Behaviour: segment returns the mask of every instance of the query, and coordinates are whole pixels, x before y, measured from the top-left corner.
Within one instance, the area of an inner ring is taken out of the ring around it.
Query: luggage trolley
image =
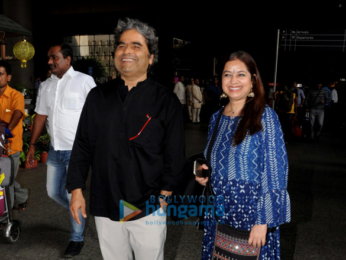
[[[11,209],[10,207],[11,203],[11,199],[9,195],[9,186],[13,183],[14,179],[14,163],[12,158],[8,157],[6,151],[9,146],[9,140],[5,137],[6,135],[1,133],[1,123],[0,125],[0,186],[0,224],[3,224],[0,227],[0,233],[2,230],[4,236],[8,242],[13,243],[18,241],[21,231],[20,225],[18,221],[13,219],[11,215]]]

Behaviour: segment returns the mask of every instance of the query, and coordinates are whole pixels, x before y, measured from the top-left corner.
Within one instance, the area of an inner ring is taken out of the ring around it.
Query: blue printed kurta
[[[290,221],[290,200],[287,191],[288,165],[287,155],[281,127],[276,113],[266,105],[261,120],[263,130],[251,136],[247,135],[240,145],[235,146],[231,145],[236,128],[241,117],[231,118],[222,114],[211,156],[211,162],[212,172],[211,181],[215,196],[214,208],[219,209],[223,205],[225,212],[224,216],[220,220],[238,229],[250,231],[254,224],[268,224],[268,228],[277,227],[276,231],[267,233],[266,244],[261,248],[260,260],[280,260],[280,242],[279,225]],[[209,213],[204,220],[211,224],[205,225],[202,252],[202,259],[209,260],[213,251],[215,235],[215,218]],[[205,152],[205,157],[218,115],[219,111],[212,116],[209,126],[208,143]]]

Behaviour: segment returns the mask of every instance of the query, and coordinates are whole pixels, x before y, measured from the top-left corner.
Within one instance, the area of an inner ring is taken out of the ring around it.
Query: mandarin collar
[[[149,83],[150,81],[150,80],[148,77],[143,81],[138,82],[136,86],[131,89],[131,90],[134,89],[139,89],[143,87]],[[125,83],[123,79],[120,77],[116,78],[116,79],[119,85],[125,87]]]

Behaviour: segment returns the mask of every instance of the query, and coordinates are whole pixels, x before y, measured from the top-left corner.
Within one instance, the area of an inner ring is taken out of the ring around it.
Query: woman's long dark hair
[[[262,130],[261,117],[266,104],[264,87],[255,61],[254,60],[251,55],[243,51],[238,51],[233,53],[225,60],[225,64],[229,61],[238,60],[242,61],[246,66],[251,75],[252,82],[253,86],[253,91],[255,95],[252,99],[248,97],[246,102],[242,110],[242,118],[239,123],[232,142],[233,145],[239,145],[244,139],[248,133],[252,135]],[[256,77],[254,75],[255,73]]]

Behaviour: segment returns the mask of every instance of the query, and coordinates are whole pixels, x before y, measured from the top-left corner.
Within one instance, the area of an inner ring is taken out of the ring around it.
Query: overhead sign
[[[305,30],[297,30],[289,29],[291,30],[283,29],[280,34],[280,47],[285,51],[293,51],[310,49],[329,50],[345,52],[346,50],[346,30],[333,30],[333,32],[329,31]]]

